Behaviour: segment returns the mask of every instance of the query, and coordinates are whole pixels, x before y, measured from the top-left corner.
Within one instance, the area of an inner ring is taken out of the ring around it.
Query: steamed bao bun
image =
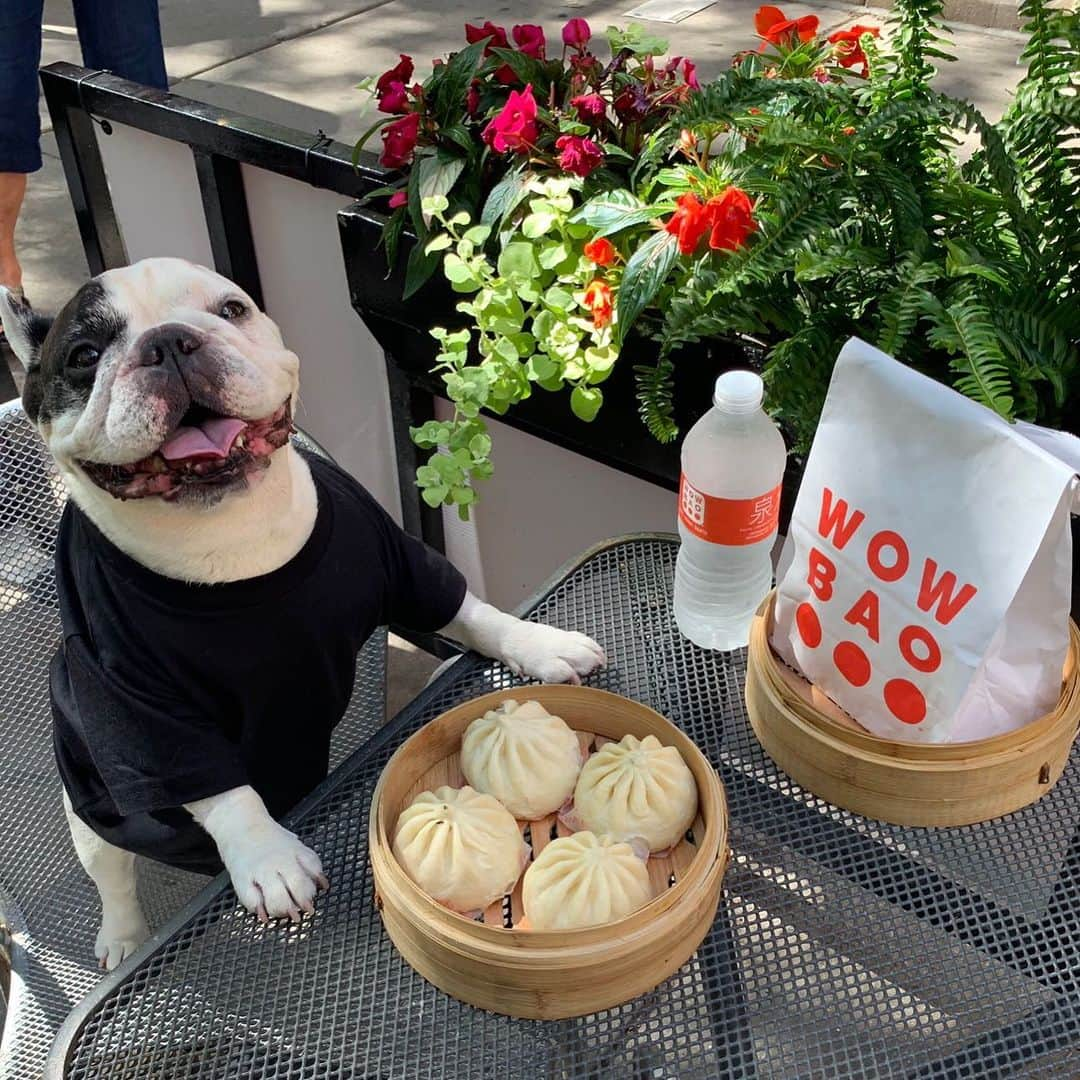
[[[629,734],[619,741],[607,744],[591,756],[582,769],[574,794],[575,811],[586,829],[621,840],[643,839],[651,852],[662,851],[676,844],[693,822],[697,812],[698,794],[695,779],[676,748],[662,745],[652,734],[641,740]]]
[[[393,854],[410,878],[432,898],[461,913],[479,910],[510,892],[518,879],[528,854],[514,817],[495,799],[466,786],[460,789],[445,787],[419,794],[399,817],[392,846]]]
[[[652,891],[645,859],[636,855],[630,844],[585,831],[551,841],[525,872],[522,895],[523,908],[532,930],[569,930],[602,924],[622,918],[652,900]]]
[[[551,715],[536,701],[508,701],[469,724],[463,736],[460,757],[461,768],[469,784],[499,800],[515,818],[532,821],[556,812],[572,794],[581,768],[581,753],[577,736],[562,719]]]

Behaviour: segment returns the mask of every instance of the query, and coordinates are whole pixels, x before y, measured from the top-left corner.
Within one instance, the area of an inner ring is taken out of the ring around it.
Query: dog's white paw
[[[607,659],[603,649],[592,639],[581,633],[566,631],[546,625],[521,621],[509,630],[503,643],[502,658],[515,674],[528,676],[549,683],[565,683],[580,684],[581,678],[606,665]]]
[[[107,971],[112,971],[126,958],[133,954],[149,937],[150,931],[138,902],[133,900],[117,903],[111,903],[103,908],[102,921],[96,938],[94,951],[100,967]]]
[[[243,837],[233,851],[221,851],[222,857],[241,904],[264,921],[287,916],[295,922],[300,920],[302,912],[311,913],[314,909],[314,900],[318,891],[329,887],[318,855],[304,844],[290,831],[268,818]]]

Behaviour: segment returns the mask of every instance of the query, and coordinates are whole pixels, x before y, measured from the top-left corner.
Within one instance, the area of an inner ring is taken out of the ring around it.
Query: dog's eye
[[[238,300],[232,299],[224,302],[221,307],[219,312],[221,317],[227,320],[235,320],[240,318],[247,314],[247,309],[245,304]]]
[[[100,360],[100,352],[91,345],[83,344],[75,347],[68,355],[66,366],[71,369],[86,370],[94,368]]]

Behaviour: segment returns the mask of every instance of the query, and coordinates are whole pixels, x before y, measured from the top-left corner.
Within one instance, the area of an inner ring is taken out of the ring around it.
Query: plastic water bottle
[[[781,487],[787,452],[780,432],[762,408],[763,382],[754,372],[739,370],[722,374],[715,384],[714,407],[689,430],[682,446],[678,528],[682,542],[675,569],[674,612],[679,631],[697,645],[726,651],[746,645],[754,612],[772,585],[771,551],[777,532]]]

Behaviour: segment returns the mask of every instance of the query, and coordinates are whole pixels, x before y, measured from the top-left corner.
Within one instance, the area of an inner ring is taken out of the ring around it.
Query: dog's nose
[[[162,328],[148,335],[142,344],[140,355],[140,361],[143,366],[159,366],[170,360],[175,362],[194,353],[202,347],[202,341],[191,332],[182,327],[175,326]]]

